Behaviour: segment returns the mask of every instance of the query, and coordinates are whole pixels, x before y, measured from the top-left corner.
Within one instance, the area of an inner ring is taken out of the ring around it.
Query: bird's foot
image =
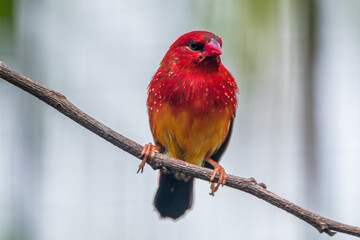
[[[145,145],[139,157],[139,158],[143,158],[142,162],[140,163],[139,168],[137,172],[138,174],[141,170],[141,173],[143,173],[144,167],[146,163],[148,158],[149,158],[150,162],[154,159],[155,155],[155,151],[160,149],[158,148],[160,147],[151,144],[151,143]]]
[[[214,196],[214,194],[218,189],[220,186],[221,185],[225,185],[227,177],[226,173],[223,167],[222,167],[215,161],[209,158],[207,158],[206,161],[214,167],[214,170],[212,176],[210,177],[211,187],[210,185],[211,191],[210,195]],[[218,173],[220,174],[219,179],[217,183],[216,184],[213,182],[217,174]]]

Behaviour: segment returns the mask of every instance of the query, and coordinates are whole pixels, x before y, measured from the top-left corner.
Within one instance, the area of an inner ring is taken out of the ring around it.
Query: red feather
[[[196,62],[199,54],[188,54],[186,49],[178,46],[185,46],[189,40],[202,41],[205,43],[212,38],[217,39],[221,46],[222,40],[212,33],[196,31],[184,35],[175,42],[170,48],[163,59],[159,68],[149,85],[148,90],[148,99],[147,104],[149,112],[158,110],[166,101],[179,108],[187,107],[190,105],[202,105],[195,111],[200,114],[214,108],[230,108],[232,115],[234,115],[237,104],[237,100],[236,95],[238,91],[237,85],[235,80],[221,62],[220,57],[216,58],[210,58],[201,62]],[[198,102],[202,104],[195,104]]]

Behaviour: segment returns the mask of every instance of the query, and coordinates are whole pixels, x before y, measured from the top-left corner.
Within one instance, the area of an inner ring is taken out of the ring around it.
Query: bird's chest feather
[[[230,110],[223,108],[215,107],[199,113],[196,105],[179,108],[168,103],[164,103],[160,108],[152,112],[149,112],[151,129],[156,142],[160,143],[166,150],[168,155],[178,158],[197,165],[202,165],[204,158],[210,156],[218,150],[228,134],[230,122],[232,118],[232,114]]]
[[[229,130],[230,123],[235,114],[237,85],[235,81],[230,74],[220,65],[220,71],[211,74],[203,73],[190,73],[186,71],[168,72],[159,71],[154,77],[149,86],[147,106],[148,106],[150,125],[155,142],[165,148],[168,155],[178,158],[197,165],[202,165],[205,157],[209,157],[218,150],[226,138]]]

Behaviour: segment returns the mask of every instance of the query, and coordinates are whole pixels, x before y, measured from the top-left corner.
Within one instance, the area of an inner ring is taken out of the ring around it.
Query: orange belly
[[[190,107],[175,111],[172,106],[168,104],[164,104],[159,110],[150,113],[150,123],[152,132],[155,142],[159,143],[165,148],[168,155],[202,167],[205,157],[209,157],[217,151],[225,140],[227,136],[232,116],[230,110],[216,108],[212,109],[205,113],[198,114]]]

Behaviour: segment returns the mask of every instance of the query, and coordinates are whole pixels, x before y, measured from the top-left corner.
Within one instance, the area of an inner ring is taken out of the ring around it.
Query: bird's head
[[[193,31],[183,35],[176,40],[171,46],[165,56],[162,62],[162,65],[175,64],[179,67],[184,69],[185,68],[191,69],[195,68],[206,69],[210,67],[217,67],[221,64],[220,56],[222,53],[222,42],[221,38],[210,32],[204,31]]]
[[[193,109],[196,109],[197,113],[206,113],[211,107],[224,108],[230,107],[232,115],[235,113],[236,103],[236,94],[238,90],[235,80],[221,62],[220,56],[222,53],[222,42],[221,38],[210,32],[202,31],[195,31],[184,34],[180,37],[172,44],[161,62],[160,66],[149,85],[148,92],[149,96],[147,104],[150,113],[153,109],[157,109],[165,103],[170,103],[174,106],[180,107],[191,105]]]

